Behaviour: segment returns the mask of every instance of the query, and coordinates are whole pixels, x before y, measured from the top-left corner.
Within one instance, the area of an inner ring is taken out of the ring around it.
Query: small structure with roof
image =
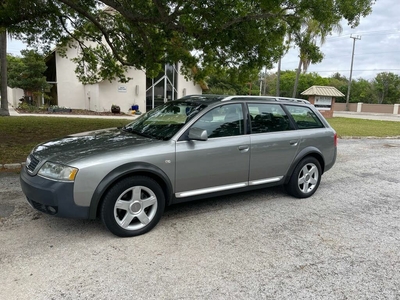
[[[337,97],[342,97],[346,96],[334,87],[330,86],[312,86],[300,94],[308,96],[309,102],[315,106],[321,113],[325,118],[329,118],[333,117],[333,113],[335,101]]]

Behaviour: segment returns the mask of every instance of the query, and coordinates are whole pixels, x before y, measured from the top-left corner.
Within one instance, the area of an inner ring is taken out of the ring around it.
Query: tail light
[[[338,142],[337,137],[337,133],[335,133],[334,136],[334,146],[337,147]]]

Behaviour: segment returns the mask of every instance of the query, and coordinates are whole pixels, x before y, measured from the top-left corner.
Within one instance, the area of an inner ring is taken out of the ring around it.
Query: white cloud
[[[400,2],[397,0],[379,0],[372,7],[372,13],[360,21],[360,25],[356,28],[350,28],[345,20],[342,23],[343,31],[341,35],[333,35],[327,38],[325,43],[321,48],[324,54],[324,60],[320,63],[309,67],[308,72],[318,72],[321,76],[326,77],[338,72],[347,77],[350,75],[350,70],[353,41],[350,37],[351,34],[361,36],[361,40],[356,40],[353,70],[353,78],[359,78],[372,79],[380,72],[391,72],[400,75]],[[293,70],[297,68],[298,64],[298,49],[293,49],[282,59],[282,70]]]

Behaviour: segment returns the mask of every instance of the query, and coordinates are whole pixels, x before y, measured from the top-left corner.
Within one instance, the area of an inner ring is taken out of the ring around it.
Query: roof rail
[[[304,99],[294,98],[285,97],[265,96],[261,96],[241,95],[237,95],[235,96],[229,96],[223,99],[222,102],[233,100],[234,100],[238,98],[244,99],[242,98],[253,99],[257,99],[262,100],[262,99],[280,102],[287,101],[301,103],[310,104],[310,102]]]

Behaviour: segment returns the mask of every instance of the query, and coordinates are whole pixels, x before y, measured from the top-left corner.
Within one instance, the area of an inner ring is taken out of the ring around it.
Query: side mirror
[[[194,127],[189,130],[188,138],[191,140],[196,140],[205,141],[208,139],[208,135],[206,130],[204,129]]]

